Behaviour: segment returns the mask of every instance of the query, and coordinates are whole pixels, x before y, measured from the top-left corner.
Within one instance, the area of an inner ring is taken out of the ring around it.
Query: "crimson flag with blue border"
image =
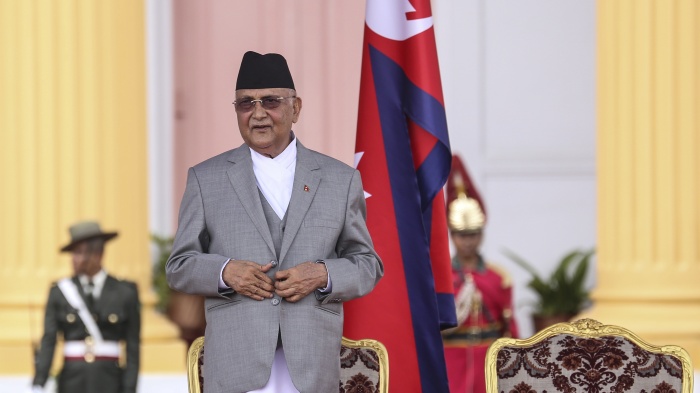
[[[376,249],[385,264],[385,276],[369,295],[346,304],[344,336],[354,339],[372,338],[380,341],[388,348],[390,368],[389,388],[393,392],[449,392],[440,330],[456,325],[444,196],[443,189],[451,168],[451,156],[430,4],[430,0],[368,0],[364,36],[355,165],[361,173],[367,206],[367,224]]]

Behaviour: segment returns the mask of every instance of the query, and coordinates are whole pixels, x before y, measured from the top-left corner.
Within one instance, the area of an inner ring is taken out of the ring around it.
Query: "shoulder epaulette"
[[[134,281],[126,279],[119,279],[120,282],[124,284],[126,284],[133,287],[137,287],[137,283]]]
[[[50,286],[51,288],[56,287],[57,287],[59,283],[63,278],[62,278],[51,282]],[[72,279],[72,277],[66,277],[64,278],[68,278]]]
[[[502,284],[502,288],[508,288],[512,286],[512,280],[510,275],[507,270],[500,266],[490,263],[486,263],[487,268],[492,270],[501,277],[502,281],[501,286]]]
[[[116,277],[116,278],[119,282],[126,283],[135,283],[135,282],[129,279],[121,277]]]

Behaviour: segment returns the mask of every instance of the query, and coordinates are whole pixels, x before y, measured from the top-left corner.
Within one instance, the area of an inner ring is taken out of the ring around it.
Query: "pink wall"
[[[188,168],[209,157],[238,146],[242,143],[237,126],[233,104],[235,82],[241,58],[246,51],[253,50],[261,53],[276,52],[284,55],[289,64],[298,94],[304,100],[300,120],[294,127],[295,132],[305,146],[332,156],[352,165],[356,127],[364,20],[364,1],[346,1],[308,0],[292,2],[283,0],[269,0],[258,2],[222,0],[193,1],[189,0],[175,0],[173,7],[175,90],[174,185],[175,210],[179,208]]]

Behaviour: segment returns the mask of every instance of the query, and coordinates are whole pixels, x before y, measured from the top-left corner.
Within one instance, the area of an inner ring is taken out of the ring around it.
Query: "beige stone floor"
[[[142,374],[139,378],[138,393],[187,393],[187,378],[185,374]],[[30,393],[29,386],[31,382],[31,376],[25,375],[0,375],[0,393]],[[47,383],[45,393],[54,393],[51,383]]]

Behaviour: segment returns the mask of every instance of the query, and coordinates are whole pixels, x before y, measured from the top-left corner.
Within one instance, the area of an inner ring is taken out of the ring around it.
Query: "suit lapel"
[[[71,279],[75,285],[82,299],[86,306],[88,306],[89,305],[86,294],[83,287],[82,283],[80,281],[78,276],[73,276]]]
[[[244,208],[273,254],[275,254],[275,250],[270,232],[264,215],[255,177],[253,170],[249,147],[245,144],[232,151],[227,160],[234,164],[227,170],[227,174],[235,192]]]
[[[78,276],[77,275],[72,277],[71,278],[71,279],[77,288],[80,295],[84,300],[85,296],[86,296],[81,283]]]
[[[301,225],[314,197],[320,182],[320,177],[313,172],[320,168],[308,149],[306,149],[297,139],[297,161],[292,193],[287,213],[287,220],[282,242],[281,251],[279,260],[283,261],[286,254]]]
[[[110,295],[114,291],[117,280],[111,276],[107,275],[100,294],[99,298],[95,299],[94,306],[95,310],[99,310],[103,308],[102,306],[111,299],[114,297]]]

